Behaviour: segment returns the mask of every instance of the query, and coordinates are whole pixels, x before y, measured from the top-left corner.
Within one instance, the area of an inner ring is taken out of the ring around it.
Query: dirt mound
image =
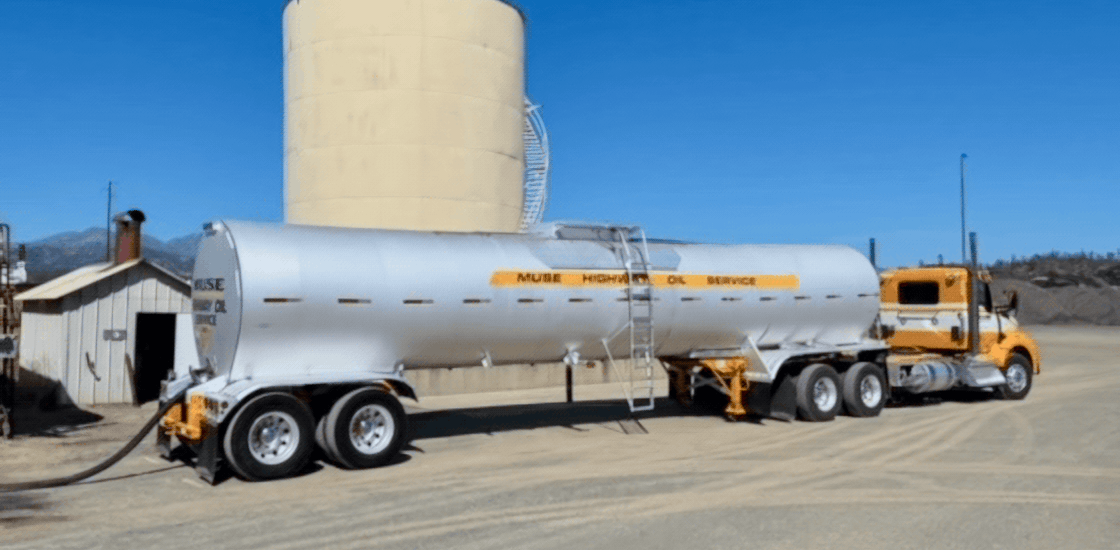
[[[1063,253],[1057,251],[1046,254],[997,261],[988,268],[994,279],[993,285],[994,297],[998,303],[1006,301],[1002,296],[1005,290],[1017,290],[1020,298],[1019,321],[1030,324],[1073,324],[1120,325],[1120,251],[1103,255],[1091,252]]]
[[[1028,281],[1042,288],[1085,287],[1092,288],[1108,288],[1120,285],[1120,259],[1116,253],[1103,254],[1085,253],[1070,254],[1054,252],[1046,255],[1037,255],[1030,257],[1014,258],[1010,261],[999,260],[990,266],[989,270],[996,279],[1004,279]]]
[[[1112,287],[1066,286],[1044,288],[1035,283],[1017,279],[995,279],[992,284],[993,296],[997,303],[1006,303],[1005,291],[1018,291],[1020,307],[1017,316],[1020,322],[1027,324],[1071,324],[1120,325],[1120,290]]]

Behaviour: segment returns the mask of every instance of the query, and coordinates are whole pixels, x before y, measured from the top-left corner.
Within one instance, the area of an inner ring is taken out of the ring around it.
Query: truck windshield
[[[935,281],[923,282],[901,282],[898,289],[899,303],[905,305],[935,305],[939,303],[939,284]]]

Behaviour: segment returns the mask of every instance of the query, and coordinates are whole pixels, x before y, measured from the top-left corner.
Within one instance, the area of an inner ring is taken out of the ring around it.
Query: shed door
[[[136,403],[143,403],[159,399],[161,382],[167,379],[174,366],[174,358],[176,323],[176,314],[138,313],[136,329],[135,350],[136,364],[135,375]]]

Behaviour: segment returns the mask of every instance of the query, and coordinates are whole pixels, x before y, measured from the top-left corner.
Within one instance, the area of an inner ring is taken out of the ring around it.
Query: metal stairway
[[[611,227],[612,232],[617,234],[621,248],[622,261],[627,275],[626,299],[628,304],[628,324],[604,342],[613,372],[618,372],[614,358],[610,353],[609,343],[628,329],[629,334],[630,366],[628,370],[628,385],[622,385],[631,412],[649,411],[654,409],[654,371],[655,367],[652,282],[650,272],[648,245],[643,229],[637,227]],[[640,249],[637,245],[636,238],[640,238]]]
[[[532,103],[526,96],[525,101],[525,116],[523,128],[523,139],[525,158],[524,187],[524,201],[519,230],[526,231],[541,222],[547,204],[550,181],[550,149],[548,132],[540,113],[540,106]]]

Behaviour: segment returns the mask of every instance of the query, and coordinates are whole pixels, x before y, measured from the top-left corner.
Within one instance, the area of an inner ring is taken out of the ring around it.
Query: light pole
[[[960,178],[961,186],[960,191],[961,213],[961,244],[962,264],[967,263],[966,250],[966,192],[965,181],[966,165],[965,160],[968,156],[962,153],[960,157]]]
[[[107,211],[106,223],[107,235],[106,240],[106,262],[112,263],[112,224],[111,220],[112,206],[112,181],[109,179],[108,186]]]

